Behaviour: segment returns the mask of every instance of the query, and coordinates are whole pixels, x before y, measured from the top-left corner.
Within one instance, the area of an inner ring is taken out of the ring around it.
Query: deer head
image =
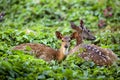
[[[90,31],[90,30],[87,29],[84,25],[84,24],[83,20],[80,20],[80,26],[76,26],[72,21],[71,24],[71,28],[75,30],[80,34],[81,34],[82,38],[84,39],[91,40],[95,40],[97,38],[94,37]]]
[[[64,55],[68,55],[69,46],[70,46],[71,37],[69,36],[64,36],[58,31],[56,31],[56,37],[62,41],[61,46],[60,50],[61,49],[60,51],[64,51],[63,52]],[[72,36],[72,35],[71,34],[71,36]]]

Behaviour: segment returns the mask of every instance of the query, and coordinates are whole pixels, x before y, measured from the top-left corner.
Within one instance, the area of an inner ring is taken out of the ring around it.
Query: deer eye
[[[90,30],[87,31],[90,32]]]
[[[69,43],[71,40],[68,40]]]

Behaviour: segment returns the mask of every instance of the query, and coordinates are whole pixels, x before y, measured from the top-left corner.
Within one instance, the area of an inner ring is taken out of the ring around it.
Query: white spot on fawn
[[[98,49],[94,48],[91,50],[95,51]]]
[[[87,53],[90,55],[92,53]]]
[[[102,59],[106,62],[107,62],[105,58]]]
[[[88,57],[84,57],[84,59],[88,61],[90,59]]]
[[[106,56],[108,60],[111,60],[109,56]]]
[[[100,51],[99,54],[100,55],[102,55]]]
[[[90,57],[93,58],[93,55]]]
[[[91,49],[91,46],[86,46],[87,49]]]
[[[97,53],[100,51],[97,49],[96,52]]]

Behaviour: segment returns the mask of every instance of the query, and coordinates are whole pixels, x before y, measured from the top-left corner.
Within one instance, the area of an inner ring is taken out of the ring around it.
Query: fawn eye
[[[87,31],[90,32],[90,30]]]

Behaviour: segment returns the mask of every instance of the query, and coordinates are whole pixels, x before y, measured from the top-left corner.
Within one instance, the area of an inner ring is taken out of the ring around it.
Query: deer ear
[[[58,39],[62,39],[63,36],[62,35],[59,31],[56,31],[56,36]]]
[[[78,32],[73,32],[70,37],[71,39],[71,40],[76,38],[78,36]]]
[[[70,22],[71,26],[72,29],[77,30],[79,28],[72,22]]]
[[[83,20],[80,20],[80,27],[83,29],[84,28],[84,24]]]

